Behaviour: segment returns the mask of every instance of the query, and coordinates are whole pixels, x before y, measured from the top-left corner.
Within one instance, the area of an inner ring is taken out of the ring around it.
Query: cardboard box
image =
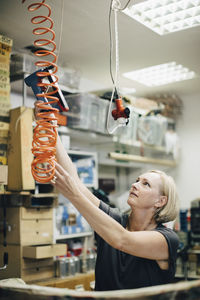
[[[10,230],[7,231],[7,235],[6,239],[8,244],[23,245],[23,246],[28,245],[48,244],[52,244],[53,240],[53,209],[42,209],[18,207],[7,207],[7,222],[9,225]],[[0,243],[4,242],[3,241],[3,232],[0,232]],[[3,211],[4,210],[0,209],[0,220],[4,219],[3,218]]]
[[[13,44],[13,40],[11,38],[1,35],[0,36],[0,42],[8,46],[12,47]]]
[[[31,164],[33,160],[33,155],[31,151],[32,147],[33,130],[32,123],[32,109],[25,107],[18,107],[10,111],[10,137],[8,145],[8,190],[14,190],[18,191],[25,190],[33,190],[35,187],[35,182],[32,175],[31,170]]]
[[[1,101],[1,97],[0,100],[0,116],[2,116],[9,117],[10,113],[10,106],[11,108],[10,101],[10,96],[8,100],[7,98],[7,102],[5,102]]]
[[[67,254],[67,248],[65,244],[53,244],[51,245],[45,245],[27,246],[23,247],[23,257],[35,259],[50,258],[48,257],[58,256],[62,256]]]
[[[0,156],[0,165],[7,165],[7,157],[6,156]],[[0,155],[1,155],[1,151],[0,150]]]
[[[1,272],[0,273],[0,279],[11,278],[22,278],[25,282],[29,282],[39,280],[43,280],[54,277],[54,265],[53,258],[41,259],[37,260],[35,259],[31,259],[23,258],[23,246],[9,245],[6,247],[0,246],[0,253],[2,253],[0,257],[0,264],[2,267],[3,263],[3,253],[7,251],[8,255],[8,265],[6,269]]]
[[[8,166],[6,165],[0,165],[0,184],[7,185],[8,179]]]

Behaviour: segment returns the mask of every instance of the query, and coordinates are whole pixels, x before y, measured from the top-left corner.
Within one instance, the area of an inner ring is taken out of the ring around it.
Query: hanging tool
[[[31,87],[34,93],[37,100],[40,100],[48,102],[42,93],[45,92],[45,87],[43,83],[43,81],[48,80],[50,84],[47,86],[52,86],[53,93],[55,96],[59,101],[50,105],[55,108],[56,108],[61,111],[68,112],[69,108],[61,90],[60,90],[59,86],[57,82],[55,82],[55,79],[51,73],[52,66],[48,67],[49,68],[39,70],[33,73],[27,77],[24,80],[27,85],[27,86]],[[40,76],[40,77],[36,74],[47,74],[47,76]]]
[[[119,79],[119,50],[118,29],[118,11],[122,10],[121,8],[121,4],[119,0],[111,0],[110,7],[109,21],[110,37],[110,71],[111,77],[113,84],[113,89],[109,107],[107,119],[107,129],[108,133],[113,134],[116,130],[118,128],[122,126],[126,126],[129,122],[130,113],[130,109],[128,107],[124,107],[122,97],[120,96]],[[114,11],[114,15],[115,43],[115,79],[113,78],[111,65],[112,63],[112,41],[111,26],[110,22],[111,18],[111,12]],[[109,124],[110,112],[116,122],[116,126],[112,129],[110,128]],[[115,107],[112,111],[112,114],[111,111],[111,107],[113,102],[115,102]],[[116,99],[115,97],[116,94]]]
[[[122,102],[122,98],[118,99],[115,99],[116,109],[112,110],[112,115],[115,121],[116,120],[120,118],[124,118],[127,119],[127,123],[128,121],[128,120],[130,113],[130,109],[128,107],[124,107]]]
[[[41,69],[39,70],[29,76],[25,81],[28,85],[32,87],[37,99],[43,100],[43,102],[37,104],[39,112],[37,116],[36,126],[34,130],[32,146],[32,152],[34,156],[34,159],[31,166],[32,174],[34,178],[37,182],[44,183],[50,182],[53,178],[55,173],[55,161],[57,137],[57,119],[56,114],[58,111],[58,107],[66,111],[68,108],[57,83],[58,83],[58,77],[56,74],[58,68],[56,64],[57,62],[57,56],[55,53],[56,48],[55,35],[53,28],[54,23],[51,17],[51,7],[44,2],[47,0],[41,0],[41,2],[36,2],[29,5],[27,9],[31,12],[34,12],[40,9],[47,9],[47,15],[40,15],[34,16],[31,20],[32,24],[39,26],[33,29],[33,34],[37,36],[41,36],[34,41],[34,45],[37,49],[34,54],[41,59],[35,63],[35,65]],[[40,60],[43,58],[52,58],[52,61]],[[49,79],[49,82],[44,81],[45,77]],[[46,26],[41,24],[45,23],[49,24]],[[48,38],[42,36],[47,34]],[[47,49],[46,47],[51,48],[51,50]],[[22,0],[23,4],[26,0]]]

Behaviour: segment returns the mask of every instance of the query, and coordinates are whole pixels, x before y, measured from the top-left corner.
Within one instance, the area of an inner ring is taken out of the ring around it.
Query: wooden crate
[[[93,271],[91,272],[90,272],[82,274],[78,274],[74,276],[69,276],[65,278],[56,278],[48,280],[42,281],[37,282],[37,285],[52,287],[60,288],[77,289],[79,285],[80,286],[82,285],[85,290],[90,291],[91,291],[91,283],[94,282],[95,278],[95,275]]]
[[[0,165],[0,184],[8,185],[7,184],[8,174],[8,166],[6,165]]]
[[[44,254],[42,259],[38,259],[24,258],[23,255],[23,246],[17,245],[9,245],[6,247],[0,246],[0,253],[2,253],[0,257],[0,265],[3,266],[3,253],[8,252],[8,264],[7,268],[0,273],[0,279],[12,278],[16,277],[17,278],[22,278],[26,282],[30,282],[38,280],[42,280],[54,277],[55,272],[54,269],[54,263],[53,259],[54,251],[54,246],[57,250],[56,253],[62,255],[66,254],[66,245],[58,245],[51,245],[52,253],[52,257],[49,257],[49,245],[47,245],[46,256]],[[42,246],[44,252],[45,245]]]
[[[32,176],[31,171],[31,164],[33,160],[33,156],[31,151],[32,145],[33,132],[32,123],[32,109],[25,107],[18,107],[10,111],[10,138],[8,144],[8,190],[13,190],[17,191],[26,190],[33,190],[35,187],[35,182]]]
[[[25,191],[17,192],[6,191],[4,194],[0,194],[0,206],[4,205],[2,200],[6,197],[6,206],[9,207],[18,207],[23,206],[29,208],[36,208],[40,209],[45,208],[50,208],[57,207],[58,205],[58,194],[56,193],[45,193],[33,194],[29,191]],[[0,182],[3,175],[4,174],[0,174]],[[1,170],[1,165],[0,167],[0,172]]]
[[[36,208],[14,207],[6,207],[6,217],[8,225],[9,225],[10,231],[7,231],[7,235],[6,239],[8,244],[25,245],[48,244],[52,244],[53,240],[53,208],[42,208],[40,209]],[[1,244],[3,241],[3,234],[4,233],[0,232],[0,238]],[[1,208],[0,213],[0,218],[2,221],[3,215],[3,211]]]
[[[49,257],[65,255],[67,254],[66,245],[64,244],[54,244],[50,245],[42,245],[28,246],[24,246],[23,249],[23,257],[27,258],[36,259],[48,258]]]

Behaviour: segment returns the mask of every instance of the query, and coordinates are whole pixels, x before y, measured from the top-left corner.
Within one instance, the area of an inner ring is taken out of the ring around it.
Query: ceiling
[[[55,25],[54,29],[56,33],[56,42],[59,46],[60,36],[62,31],[58,65],[78,70],[81,74],[81,76],[96,83],[95,89],[107,90],[112,89],[112,83],[109,68],[110,59],[109,54],[109,14],[110,0],[46,0],[52,9],[52,15]],[[160,36],[144,26],[130,18],[121,12],[119,12],[118,22],[119,34],[119,38],[120,74],[130,71],[150,66],[174,61],[185,66],[200,75],[200,27],[193,28],[170,34],[164,36]],[[21,0],[0,0],[0,28],[1,33],[13,39],[14,43],[13,49],[21,49],[32,44],[35,38],[32,33],[33,26],[30,20],[34,13],[28,12],[27,6],[35,1],[31,0],[26,0],[23,5]],[[200,92],[200,77],[155,88],[149,88],[130,80],[120,76],[119,87],[134,87],[136,90],[135,96],[146,96],[161,93],[167,93],[181,95]],[[64,2],[63,25],[61,31],[61,23],[63,7]],[[121,0],[122,7],[126,4],[127,0]],[[135,0],[135,4],[143,1]],[[112,17],[112,25],[115,21]]]

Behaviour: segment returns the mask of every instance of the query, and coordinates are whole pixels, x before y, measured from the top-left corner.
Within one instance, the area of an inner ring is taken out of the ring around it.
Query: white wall
[[[181,96],[184,105],[183,114],[177,124],[177,132],[180,137],[181,145],[181,153],[179,166],[178,166],[176,171],[175,178],[177,184],[180,200],[181,208],[190,208],[190,202],[195,199],[200,197],[200,131],[200,95],[198,94],[193,95]]]

